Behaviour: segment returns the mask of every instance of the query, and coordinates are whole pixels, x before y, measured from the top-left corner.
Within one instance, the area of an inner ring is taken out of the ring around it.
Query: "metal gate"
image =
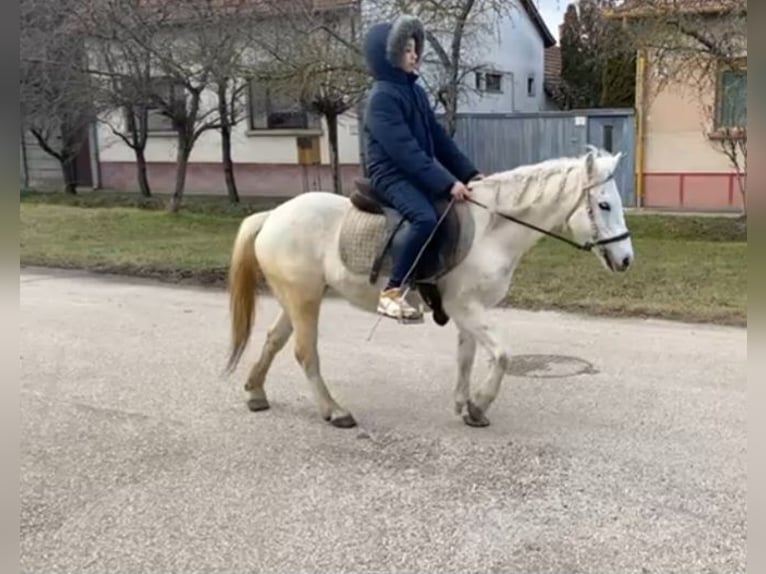
[[[580,155],[584,153],[588,144],[609,150],[613,153],[623,152],[616,179],[625,207],[636,207],[635,144],[635,115],[633,109],[589,109],[568,111],[552,111],[518,114],[458,114],[454,139],[460,147],[477,165],[482,172],[491,173],[559,157]],[[362,131],[360,127],[360,160],[364,166]],[[361,122],[363,117],[363,103],[357,109]]]
[[[484,173],[488,173],[510,169],[522,165],[559,157],[584,154],[588,143],[615,153],[622,150],[623,156],[616,177],[624,205],[630,207],[636,206],[635,179],[635,132],[634,111],[627,109],[596,109],[571,111],[551,111],[527,114],[462,114],[458,116],[454,140]]]

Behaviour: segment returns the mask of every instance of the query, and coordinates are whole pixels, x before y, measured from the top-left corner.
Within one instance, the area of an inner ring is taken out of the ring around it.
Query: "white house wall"
[[[232,159],[237,163],[298,164],[297,135],[304,135],[298,130],[287,130],[283,132],[262,130],[252,131],[248,129],[248,121],[246,117],[232,129]],[[348,114],[339,119],[338,133],[339,161],[343,164],[358,163],[359,149],[355,115]],[[113,134],[108,126],[101,124],[99,128],[100,154],[101,161],[133,161],[135,157],[133,150],[118,137]],[[152,133],[147,140],[146,156],[147,162],[160,162],[175,161],[177,149],[175,132]],[[190,157],[190,162],[221,162],[221,139],[219,130],[211,130],[202,134],[195,144]],[[329,166],[330,160],[326,126],[323,120],[320,136],[321,163]]]
[[[536,112],[544,109],[545,103],[542,85],[544,70],[544,42],[533,22],[525,10],[514,6],[510,17],[506,17],[498,23],[500,30],[497,38],[488,39],[485,51],[488,64],[487,69],[503,73],[502,93],[477,93],[473,91],[468,92],[464,104],[460,106],[460,111],[467,113],[511,113]],[[530,97],[527,92],[527,77],[534,78],[534,95]],[[467,80],[473,85],[474,78],[472,73]]]
[[[250,131],[249,118],[245,118],[232,129],[232,155],[238,188],[242,195],[288,196],[312,190],[332,190],[332,182],[326,124],[322,122],[321,130]],[[209,130],[201,135],[192,149],[186,180],[186,194],[222,194],[226,191],[221,158],[221,139],[219,130]],[[133,191],[137,189],[134,151],[102,123],[98,128],[100,170],[104,188]],[[151,188],[154,192],[165,193],[172,191],[175,181],[176,137],[173,132],[151,133],[148,138],[145,152]],[[344,193],[350,191],[359,172],[359,148],[355,117],[350,113],[339,118],[338,133],[339,159]],[[298,162],[298,136],[314,134],[319,138],[320,166],[301,166]]]

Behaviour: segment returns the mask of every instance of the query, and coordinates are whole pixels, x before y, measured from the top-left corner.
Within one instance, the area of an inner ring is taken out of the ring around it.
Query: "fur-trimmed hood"
[[[418,77],[414,74],[408,74],[398,67],[405,50],[407,41],[411,38],[415,38],[416,51],[419,60],[422,56],[425,34],[422,22],[416,17],[408,15],[401,15],[393,22],[380,23],[371,27],[366,37],[365,44],[365,54],[368,67],[371,74],[376,80],[401,81],[412,81]]]

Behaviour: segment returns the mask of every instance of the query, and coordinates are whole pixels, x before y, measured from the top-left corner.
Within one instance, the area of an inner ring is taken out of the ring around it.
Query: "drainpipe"
[[[91,168],[92,189],[97,190],[101,188],[101,179],[100,160],[97,123],[93,122],[89,128],[90,132],[89,143],[90,160]]]
[[[21,124],[20,137],[21,147],[20,145],[21,159],[21,164],[23,175],[23,185],[24,191],[28,191],[30,182],[29,173],[29,169],[27,153],[27,146],[25,134],[25,131],[22,120]]]
[[[644,143],[645,123],[645,89],[646,67],[646,53],[644,49],[638,51],[637,60],[636,103],[636,169],[636,203],[639,208],[643,207],[644,201],[644,167],[645,147]]]

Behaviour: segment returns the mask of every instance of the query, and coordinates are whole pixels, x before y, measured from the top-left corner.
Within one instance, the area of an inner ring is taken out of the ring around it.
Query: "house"
[[[543,87],[545,68],[545,50],[555,45],[556,41],[532,0],[519,0],[508,4],[508,13],[499,19],[492,13],[493,22],[485,22],[480,32],[464,42],[463,52],[465,64],[476,68],[468,72],[462,97],[459,101],[458,111],[465,114],[538,112],[545,109],[546,101]],[[420,70],[426,81],[435,73],[424,64]],[[449,39],[445,38],[444,46],[449,46]]]
[[[327,126],[323,119],[302,109],[294,99],[271,97],[255,82],[250,86],[246,118],[234,127],[232,135],[232,152],[237,186],[242,195],[289,196],[310,190],[333,189]],[[491,113],[536,112],[546,109],[546,99],[544,91],[544,51],[556,43],[531,0],[520,0],[509,17],[497,23],[498,36],[484,43],[480,66],[467,80],[472,88],[459,107],[460,113]],[[224,174],[221,168],[221,145],[219,132],[214,130],[203,133],[191,151],[186,180],[186,193],[223,194],[225,190]],[[105,125],[99,125],[97,132],[98,169],[102,186],[108,189],[137,190],[134,153]],[[154,115],[151,122],[146,154],[149,181],[154,192],[168,192],[173,189],[176,172],[176,139],[165,117]],[[343,190],[350,190],[359,174],[359,127],[354,110],[341,115],[338,126],[339,162]],[[362,10],[356,14],[365,14],[364,2],[376,3],[371,0],[363,0],[362,5],[346,0],[314,0],[324,9]]]
[[[726,26],[732,33],[729,37],[741,36],[744,40],[741,54],[729,53],[714,61],[699,58],[690,51],[675,62],[661,56],[659,50],[641,50],[638,57],[636,110],[637,114],[637,142],[636,165],[639,203],[642,207],[693,210],[738,210],[742,208],[742,198],[738,188],[737,171],[719,147],[728,137],[746,135],[747,89],[746,6],[742,0],[658,0],[650,3],[633,0],[609,13],[609,17],[621,19],[626,26],[649,19],[666,17],[671,9],[677,17],[711,31]],[[702,81],[693,74],[701,66],[712,71],[710,81]],[[675,73],[675,64],[689,73]],[[736,68],[730,65],[732,57],[738,61]]]
[[[271,93],[264,82],[250,79],[247,86],[243,118],[232,127],[231,150],[237,187],[241,195],[288,196],[312,189],[332,189],[332,182],[326,124],[318,115],[301,108],[296,98]],[[154,192],[165,193],[173,190],[176,178],[176,136],[169,118],[154,112],[149,119],[149,134],[145,152],[149,182]],[[221,136],[218,130],[213,129],[203,133],[195,143],[190,156],[186,174],[185,194],[224,194],[226,190],[222,167]],[[119,190],[137,190],[134,152],[112,133],[108,125],[100,124],[98,130],[98,148],[101,183],[104,188]],[[353,113],[340,117],[338,131],[342,180],[349,186],[358,173],[357,161],[358,151],[356,128]],[[304,4],[319,13],[333,12],[346,14],[353,10],[356,2],[348,0],[308,0]],[[274,5],[260,0],[249,0],[264,26],[279,29],[280,13],[270,13]],[[170,82],[163,87],[169,95],[174,89]],[[182,89],[172,97],[185,98]],[[227,0],[218,0],[224,8]],[[207,93],[208,103],[213,94]],[[148,3],[160,0],[143,0]]]

